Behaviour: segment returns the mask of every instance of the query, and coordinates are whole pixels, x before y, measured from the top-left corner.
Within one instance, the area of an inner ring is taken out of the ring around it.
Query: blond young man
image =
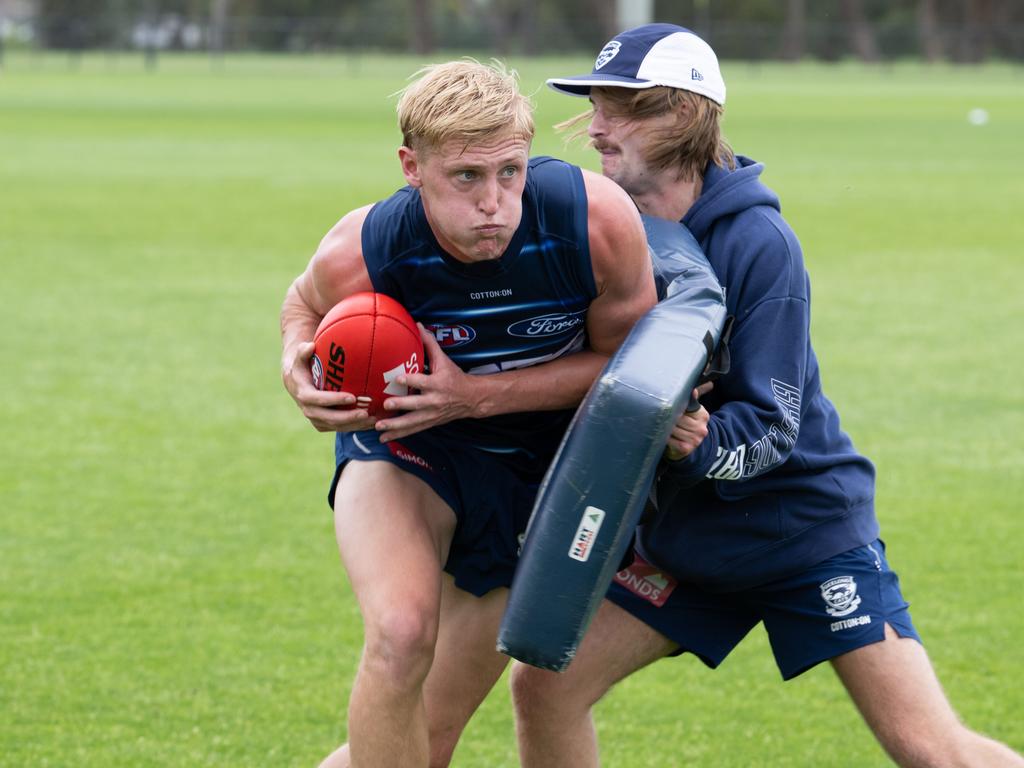
[[[736,318],[730,341],[731,368],[702,399],[703,408],[678,420],[657,490],[658,512],[638,530],[635,564],[617,576],[568,671],[561,675],[517,664],[511,673],[522,764],[527,768],[587,768],[600,762],[590,709],[617,681],[661,658],[690,651],[715,668],[756,623],[763,622],[783,678],[789,679],[828,659],[870,728],[894,761],[903,766],[1023,766],[1024,760],[1010,749],[963,726],[946,699],[915,629],[895,574],[888,566],[874,511],[874,469],[840,429],[838,414],[825,396],[809,334],[809,286],[798,239],[780,215],[778,197],[758,180],[764,166],[732,153],[719,128],[726,90],[713,50],[692,32],[670,24],[651,24],[621,33],[600,52],[592,74],[548,80],[554,89],[591,99],[588,134],[601,157],[603,173],[627,190],[642,212],[682,223],[692,230],[726,290],[728,312]]]
[[[397,109],[403,142],[397,153],[408,185],[384,201],[349,212],[328,232],[308,266],[288,290],[281,313],[284,385],[316,430],[337,432],[336,471],[330,491],[339,550],[363,616],[365,644],[348,705],[348,742],[325,760],[323,766],[421,766],[446,764],[462,726],[501,673],[507,660],[495,651],[494,642],[522,533],[539,483],[573,411],[607,358],[656,298],[640,217],[626,194],[611,181],[550,158],[528,158],[534,130],[531,109],[510,72],[462,60],[429,68],[403,93]],[[388,417],[375,421],[347,394],[316,391],[309,370],[313,333],[324,314],[340,299],[367,289],[387,293],[404,305],[421,325],[430,372],[398,379],[417,393],[387,400]],[[442,351],[437,339],[459,341]]]

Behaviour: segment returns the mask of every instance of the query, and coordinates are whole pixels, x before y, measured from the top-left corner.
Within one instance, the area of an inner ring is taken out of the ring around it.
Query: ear
[[[422,186],[420,159],[415,150],[403,145],[399,148],[398,152],[403,173],[409,185],[417,188]]]

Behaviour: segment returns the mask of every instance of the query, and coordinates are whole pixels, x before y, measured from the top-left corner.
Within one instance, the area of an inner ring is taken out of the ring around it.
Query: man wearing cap
[[[1007,747],[963,727],[947,701],[912,622],[895,573],[889,568],[874,511],[874,468],[840,428],[838,414],[822,390],[818,364],[809,339],[809,283],[798,240],[780,213],[778,197],[758,180],[764,166],[734,153],[719,132],[726,91],[714,51],[694,33],[671,24],[651,24],[624,32],[603,47],[590,74],[547,81],[555,90],[589,98],[593,109],[567,125],[589,119],[588,134],[600,155],[603,173],[628,191],[642,213],[682,222],[698,240],[726,290],[728,313],[735,318],[729,345],[731,368],[704,397],[699,411],[679,417],[656,488],[657,509],[638,530],[635,563],[617,575],[567,672],[559,674],[516,663],[511,674],[522,765],[530,768],[598,766],[598,748],[589,710],[617,681],[660,658],[690,652],[715,668],[757,623],[763,622],[783,679],[790,679],[828,659],[881,745],[899,765],[1024,766],[1024,760]]]

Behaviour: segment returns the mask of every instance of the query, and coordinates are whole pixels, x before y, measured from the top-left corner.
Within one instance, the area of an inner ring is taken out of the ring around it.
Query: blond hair
[[[531,103],[519,91],[517,74],[496,60],[487,65],[469,59],[425,67],[417,73],[420,77],[403,90],[397,107],[398,117],[404,145],[412,149],[438,148],[454,138],[467,145],[499,135],[510,135],[531,141],[535,131]]]
[[[678,177],[683,180],[694,180],[701,177],[709,164],[713,163],[721,167],[735,168],[734,152],[721,133],[722,107],[705,96],[677,88],[658,86],[644,89],[630,89],[619,87],[596,87],[592,90],[606,100],[610,116],[632,121],[637,121],[672,113],[677,118],[671,125],[653,132],[643,160],[656,172],[675,167],[678,171]],[[578,127],[593,117],[592,109],[557,125],[557,129],[562,131],[578,128],[568,137],[572,139],[586,135],[586,127]]]

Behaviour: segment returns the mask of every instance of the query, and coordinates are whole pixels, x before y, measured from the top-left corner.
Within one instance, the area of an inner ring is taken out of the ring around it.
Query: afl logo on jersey
[[[440,347],[447,349],[465,345],[473,341],[476,337],[476,333],[473,328],[465,325],[442,325],[428,324],[426,327],[435,337]]]
[[[523,338],[531,338],[552,336],[569,332],[584,324],[585,311],[577,312],[549,314],[520,321],[509,326],[507,331],[510,335]]]

